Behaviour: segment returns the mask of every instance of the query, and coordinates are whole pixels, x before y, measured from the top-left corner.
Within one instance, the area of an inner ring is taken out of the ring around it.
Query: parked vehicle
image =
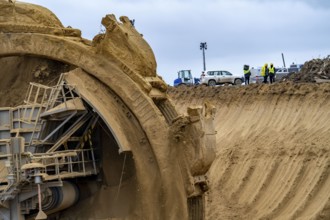
[[[200,79],[198,78],[193,78],[191,72],[191,70],[181,70],[179,71],[178,72],[178,78],[174,80],[174,86],[187,85],[198,85],[200,83]]]
[[[289,74],[291,72],[290,68],[279,67],[275,67],[276,72],[275,73],[275,81],[279,81],[280,80],[285,76]],[[252,68],[251,71],[252,75],[251,76],[251,82],[254,83],[262,83],[264,79],[262,75],[261,77],[260,70],[261,68],[257,67],[259,68]]]
[[[263,76],[262,78],[260,71],[261,73],[261,67],[257,67],[257,68],[252,67],[250,70],[251,73],[250,80],[251,83],[262,83],[263,81]]]
[[[241,75],[235,75],[229,72],[230,71],[221,70],[217,70],[215,71],[204,71],[201,76],[200,82],[201,84],[205,84],[211,86],[212,86],[229,83],[230,84],[237,85],[241,85],[244,81],[244,77]]]
[[[275,75],[275,81],[278,81],[282,79],[282,78],[290,73],[295,72],[299,72],[303,66],[303,64],[293,64],[295,63],[291,64],[289,68],[281,67],[275,67],[276,70]],[[251,71],[251,75],[250,80],[251,78],[251,83],[261,83],[263,82],[263,78],[260,73],[261,69],[261,67],[257,67],[257,68],[252,67],[250,70]]]
[[[299,72],[303,66],[303,64],[296,64],[292,63],[288,69],[288,71],[289,73],[294,72]]]
[[[276,71],[276,76],[275,74],[276,80],[280,80],[285,76],[287,76],[290,72],[288,68],[278,68]]]

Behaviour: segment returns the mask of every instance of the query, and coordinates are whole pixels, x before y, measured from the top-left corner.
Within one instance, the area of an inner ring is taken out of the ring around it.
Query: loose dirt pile
[[[287,82],[270,85],[252,85],[244,87],[205,87],[207,86],[170,88],[169,93],[178,109],[182,114],[189,105],[199,105],[206,101],[213,103],[217,109],[215,124],[217,132],[217,157],[209,172],[210,190],[207,196],[206,207],[206,220],[259,219],[330,219],[330,162],[329,158],[330,146],[330,84],[312,84]]]
[[[322,82],[325,80],[330,80],[330,54],[327,58],[321,59],[314,59],[310,61],[307,61],[303,66],[300,72],[296,73],[292,73],[282,79],[282,81],[306,82]]]

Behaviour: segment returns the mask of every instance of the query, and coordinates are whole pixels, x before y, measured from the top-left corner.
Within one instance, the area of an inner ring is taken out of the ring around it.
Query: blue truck
[[[191,70],[181,70],[179,71],[178,72],[178,79],[177,77],[174,81],[174,86],[176,87],[182,85],[198,85],[200,83],[200,79],[198,78],[193,78],[191,72]]]

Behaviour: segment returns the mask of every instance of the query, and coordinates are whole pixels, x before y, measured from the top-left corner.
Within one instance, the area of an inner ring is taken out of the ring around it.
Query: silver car
[[[275,74],[276,80],[281,80],[281,79],[289,74],[289,69],[287,68],[280,68],[276,70],[276,76]]]
[[[215,71],[206,71],[202,73],[200,81],[200,84],[205,84],[211,86],[212,86],[229,83],[230,84],[237,85],[241,85],[244,81],[244,77],[240,75],[235,75],[229,72],[230,71],[221,70],[217,70]]]

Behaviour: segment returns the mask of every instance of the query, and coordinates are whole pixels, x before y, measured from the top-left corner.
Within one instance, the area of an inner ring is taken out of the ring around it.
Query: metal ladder
[[[63,73],[60,77],[56,86],[51,87],[40,84],[34,83],[30,83],[24,102],[25,104],[23,109],[21,118],[23,123],[32,124],[34,127],[28,146],[33,145],[33,141],[36,141],[40,139],[41,132],[37,131],[42,129],[44,125],[44,121],[40,117],[41,114],[46,111],[53,108],[62,103],[66,105],[66,101],[76,98],[73,92],[74,88],[72,85],[65,85]],[[67,90],[66,92],[64,86]]]

